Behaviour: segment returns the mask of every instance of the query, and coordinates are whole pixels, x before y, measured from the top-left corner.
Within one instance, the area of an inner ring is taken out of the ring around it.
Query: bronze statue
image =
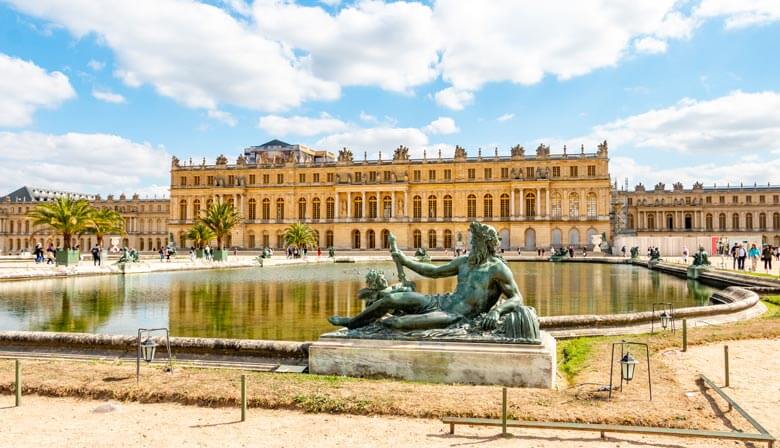
[[[710,266],[711,264],[709,261],[705,248],[700,246],[698,252],[694,254],[693,259],[693,266],[700,266],[698,267]]]
[[[451,293],[426,295],[415,291],[413,282],[406,282],[390,287],[374,273],[368,280],[372,299],[363,312],[353,317],[334,316],[328,319],[334,325],[347,327],[348,331],[341,333],[349,337],[361,337],[367,332],[380,333],[383,338],[410,338],[415,339],[457,336],[462,340],[532,343],[540,343],[539,324],[534,308],[523,306],[523,300],[509,267],[497,253],[500,238],[493,227],[473,221],[470,226],[471,236],[471,249],[468,255],[459,257],[443,265],[435,265],[417,261],[403,254],[397,247],[395,236],[390,233],[389,240],[392,256],[396,263],[426,277],[433,278],[457,276],[458,282],[455,291]],[[405,335],[399,332],[413,332],[418,330],[428,330],[434,332]],[[507,298],[503,301],[499,301],[502,295]]]

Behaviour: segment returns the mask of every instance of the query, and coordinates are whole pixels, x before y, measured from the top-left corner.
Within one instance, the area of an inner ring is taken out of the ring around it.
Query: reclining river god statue
[[[332,324],[347,328],[327,335],[333,337],[376,339],[428,340],[470,342],[491,342],[540,344],[539,322],[534,308],[525,306],[510,268],[502,258],[497,255],[500,239],[494,227],[476,222],[470,224],[471,252],[441,265],[421,262],[407,256],[398,249],[394,234],[389,236],[391,254],[397,266],[400,283],[389,286],[382,272],[370,270],[367,277],[368,287],[360,291],[359,297],[367,301],[365,310],[353,317],[334,316],[328,319]],[[428,278],[458,277],[455,292],[441,294],[423,294],[415,291],[415,283],[405,280],[404,267]]]

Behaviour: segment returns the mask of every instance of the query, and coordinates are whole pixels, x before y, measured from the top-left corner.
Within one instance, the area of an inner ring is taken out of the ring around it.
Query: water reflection
[[[331,265],[193,272],[39,280],[4,283],[0,292],[0,329],[134,334],[138,327],[169,326],[173,336],[191,336],[291,340],[312,340],[331,328],[324,319],[333,314],[353,315],[362,309],[362,303],[356,297],[368,265]],[[510,263],[519,287],[528,304],[535,306],[541,315],[604,314],[650,310],[653,302],[670,302],[676,307],[706,304],[712,289],[698,283],[631,266],[575,263]],[[430,280],[411,276],[422,292],[451,291],[455,286],[455,278]],[[383,263],[379,266],[391,278],[395,277],[393,263]]]

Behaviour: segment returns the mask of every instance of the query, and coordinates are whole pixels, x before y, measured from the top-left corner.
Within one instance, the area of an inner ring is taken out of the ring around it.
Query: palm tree
[[[28,213],[28,217],[32,219],[32,224],[43,226],[62,235],[63,241],[63,245],[66,250],[71,248],[71,238],[80,235],[88,229],[91,214],[94,210],[87,200],[83,199],[75,200],[69,197],[60,197],[51,202],[39,204]]]
[[[103,245],[103,239],[106,234],[116,233],[123,234],[125,233],[124,225],[125,223],[121,215],[117,211],[109,209],[94,209],[89,217],[88,230],[96,235],[98,244],[102,247]]]
[[[202,222],[198,222],[190,228],[185,234],[185,238],[192,240],[197,249],[202,249],[212,241],[215,237],[214,231]]]
[[[308,225],[301,223],[293,223],[284,231],[283,236],[286,246],[291,246],[299,248],[315,246],[317,243],[316,237],[314,231]]]
[[[224,250],[223,241],[229,236],[231,229],[240,223],[242,219],[240,215],[232,203],[229,203],[218,200],[211,204],[204,212],[204,216],[199,219],[199,222],[203,224],[213,232],[217,242],[218,250]]]

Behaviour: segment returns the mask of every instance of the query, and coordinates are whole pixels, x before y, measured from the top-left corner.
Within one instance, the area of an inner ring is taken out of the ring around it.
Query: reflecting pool
[[[332,329],[325,319],[332,314],[352,315],[362,310],[362,302],[356,298],[357,291],[364,286],[363,277],[370,266],[384,270],[391,282],[396,278],[394,263],[387,262],[367,264],[328,264],[162,273],[20,281],[0,283],[0,330],[26,330],[120,334],[135,334],[138,327],[169,327],[173,336],[186,336],[294,340],[314,340],[322,333]],[[516,262],[510,264],[526,303],[536,307],[540,315],[607,314],[651,310],[653,302],[671,302],[676,307],[705,305],[713,290],[701,284],[635,266],[582,263]],[[420,292],[453,291],[456,278],[432,280],[416,277],[407,270],[407,276],[416,281]]]

